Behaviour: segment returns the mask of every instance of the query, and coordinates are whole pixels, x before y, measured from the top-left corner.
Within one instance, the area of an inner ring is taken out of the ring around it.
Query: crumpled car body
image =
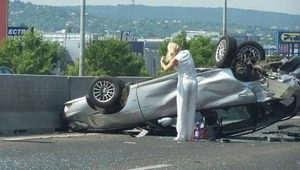
[[[222,119],[222,134],[223,136],[236,134],[258,130],[281,120],[295,116],[299,110],[300,102],[299,85],[296,78],[290,75],[284,74],[278,79],[273,80],[266,78],[254,81],[244,82],[237,80],[233,74],[232,69],[228,68],[197,68],[198,92],[197,111],[202,116],[206,116],[213,113],[217,115],[219,119]],[[164,127],[157,122],[164,118],[176,118],[176,97],[177,73],[162,77],[126,84],[123,97],[125,101],[123,106],[115,112],[107,114],[106,109],[95,106],[90,100],[88,95],[77,99],[66,102],[64,112],[65,118],[72,130],[76,131],[89,130],[108,131],[113,130],[122,130],[142,126],[150,122],[154,123],[158,126]]]

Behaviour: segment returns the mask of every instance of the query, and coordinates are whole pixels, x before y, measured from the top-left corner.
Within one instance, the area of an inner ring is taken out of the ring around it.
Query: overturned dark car
[[[242,134],[256,131],[266,127],[279,121],[285,120],[297,115],[300,105],[300,89],[297,69],[300,67],[300,59],[297,57],[283,58],[278,57],[275,61],[265,59],[265,54],[261,45],[253,41],[247,41],[238,45],[234,38],[226,35],[222,37],[218,43],[215,56],[216,68],[196,68],[198,84],[197,119],[205,118],[205,122],[204,127],[213,127],[218,130],[218,137],[223,137]],[[105,131],[131,129],[137,127],[143,127],[151,130],[176,129],[172,126],[176,120],[176,95],[177,73],[161,77],[142,81],[129,83],[125,84],[121,79],[109,76],[101,76],[96,78],[91,82],[87,95],[80,98],[69,101],[64,104],[64,118],[72,131],[86,131],[90,130]]]

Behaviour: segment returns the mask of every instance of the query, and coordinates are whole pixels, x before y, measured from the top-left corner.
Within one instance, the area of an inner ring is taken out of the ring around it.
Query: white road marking
[[[158,164],[160,165],[155,165],[146,167],[142,167],[131,169],[127,169],[130,170],[145,170],[158,169],[172,166],[173,165],[165,164]]]

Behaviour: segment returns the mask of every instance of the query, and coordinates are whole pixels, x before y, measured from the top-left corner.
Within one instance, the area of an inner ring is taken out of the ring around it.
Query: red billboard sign
[[[4,40],[7,36],[8,20],[8,4],[9,0],[0,0],[0,42]]]

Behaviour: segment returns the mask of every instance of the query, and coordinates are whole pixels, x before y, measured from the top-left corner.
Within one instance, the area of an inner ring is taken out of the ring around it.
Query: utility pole
[[[226,35],[227,33],[227,0],[224,0],[223,16],[223,35]]]
[[[79,76],[84,76],[85,72],[85,67],[84,69],[85,65],[85,14],[86,14],[85,10],[86,4],[86,0],[82,0],[81,8],[81,12],[80,27],[80,52],[79,69]]]

